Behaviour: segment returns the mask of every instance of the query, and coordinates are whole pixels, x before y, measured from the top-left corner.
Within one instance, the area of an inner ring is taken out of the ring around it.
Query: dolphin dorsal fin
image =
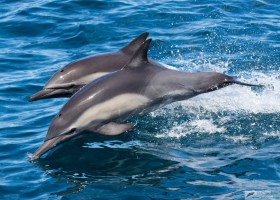
[[[147,38],[149,34],[150,33],[146,32],[144,33],[143,33],[130,42],[129,44],[121,49],[121,51],[128,53],[130,53],[134,54],[145,41]]]
[[[149,39],[145,41],[134,55],[132,58],[122,69],[136,68],[141,67],[143,63],[148,63],[148,54],[149,44],[151,43],[152,39]]]

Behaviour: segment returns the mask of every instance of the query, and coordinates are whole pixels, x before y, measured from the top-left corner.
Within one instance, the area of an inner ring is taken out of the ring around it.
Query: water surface
[[[280,9],[278,0],[251,1],[166,1],[86,1],[70,0],[61,2],[56,0],[13,1],[2,0],[0,14],[0,105],[1,116],[0,125],[0,189],[1,199],[188,199],[244,199],[245,192],[254,190],[267,191],[279,191],[280,165],[280,91]],[[133,133],[127,133],[114,137],[87,135],[65,143],[34,163],[28,162],[28,154],[32,153],[43,143],[50,121],[68,99],[51,99],[28,103],[28,97],[41,89],[52,74],[71,61],[90,55],[115,51],[121,48],[136,36],[148,30],[153,40],[149,53],[153,59],[184,71],[216,71],[235,76],[243,81],[266,85],[265,89],[232,86],[185,101],[173,104],[145,116],[131,120],[138,123]]]

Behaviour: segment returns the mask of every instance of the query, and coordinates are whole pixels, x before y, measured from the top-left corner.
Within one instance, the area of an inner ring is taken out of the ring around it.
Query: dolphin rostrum
[[[148,49],[151,39],[145,41],[128,64],[124,66],[122,70],[116,71],[90,83],[74,94],[55,117],[50,125],[44,142],[40,148],[34,153],[30,160],[35,160],[46,152],[59,144],[84,132],[93,132],[105,135],[116,135],[124,132],[132,128],[134,124],[123,124],[123,121],[152,111],[164,105],[177,101],[185,100],[200,94],[216,90],[235,83],[248,86],[257,86],[251,84],[243,83],[235,80],[230,76],[214,72],[205,72],[189,73],[168,69],[154,62],[150,62],[147,56]]]
[[[50,80],[46,84],[43,89],[30,97],[29,102],[41,99],[61,97],[67,97],[71,96],[76,92],[82,87],[88,83],[104,75],[114,71],[120,70],[133,56],[148,36],[147,32],[140,35],[132,41],[126,46],[118,51],[113,53],[109,53],[92,56],[75,61],[68,64],[60,70],[54,74]]]

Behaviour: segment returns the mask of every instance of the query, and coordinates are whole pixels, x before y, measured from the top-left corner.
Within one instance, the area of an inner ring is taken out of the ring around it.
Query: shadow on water
[[[88,186],[98,186],[104,184],[108,186],[108,184],[117,185],[121,187],[126,187],[134,184],[147,185],[153,185],[156,180],[160,181],[160,179],[170,177],[170,174],[178,172],[180,168],[177,162],[163,158],[157,155],[153,155],[135,141],[126,141],[125,136],[117,137],[113,138],[118,140],[104,141],[103,136],[88,136],[87,138],[83,137],[67,142],[44,157],[39,159],[36,163],[45,173],[58,180],[58,182],[71,184],[71,187],[54,195],[63,196],[78,193],[83,190]]]

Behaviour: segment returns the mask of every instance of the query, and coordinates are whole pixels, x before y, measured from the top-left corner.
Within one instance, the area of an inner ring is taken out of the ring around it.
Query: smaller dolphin
[[[205,72],[189,73],[168,69],[154,62],[150,62],[147,56],[148,47],[152,39],[145,41],[128,64],[123,69],[109,74],[88,84],[72,96],[55,117],[50,125],[44,142],[40,148],[34,153],[30,160],[34,160],[40,157],[44,153],[61,143],[69,139],[77,136],[85,132],[94,132],[105,135],[116,135],[124,132],[132,128],[134,124],[122,124],[125,120],[148,113],[164,105],[177,101],[185,100],[200,94],[216,90],[232,84],[239,84],[249,86],[257,86],[251,84],[243,83],[235,80],[231,77],[226,75],[214,72]]]
[[[29,102],[42,99],[62,97],[70,97],[82,87],[88,83],[102,76],[111,72],[119,70],[129,61],[149,35],[147,32],[142,34],[137,37],[126,46],[118,51],[113,53],[109,53],[92,56],[75,61],[68,64],[60,70],[54,74],[50,80],[45,85],[42,90],[33,95],[29,98]]]

